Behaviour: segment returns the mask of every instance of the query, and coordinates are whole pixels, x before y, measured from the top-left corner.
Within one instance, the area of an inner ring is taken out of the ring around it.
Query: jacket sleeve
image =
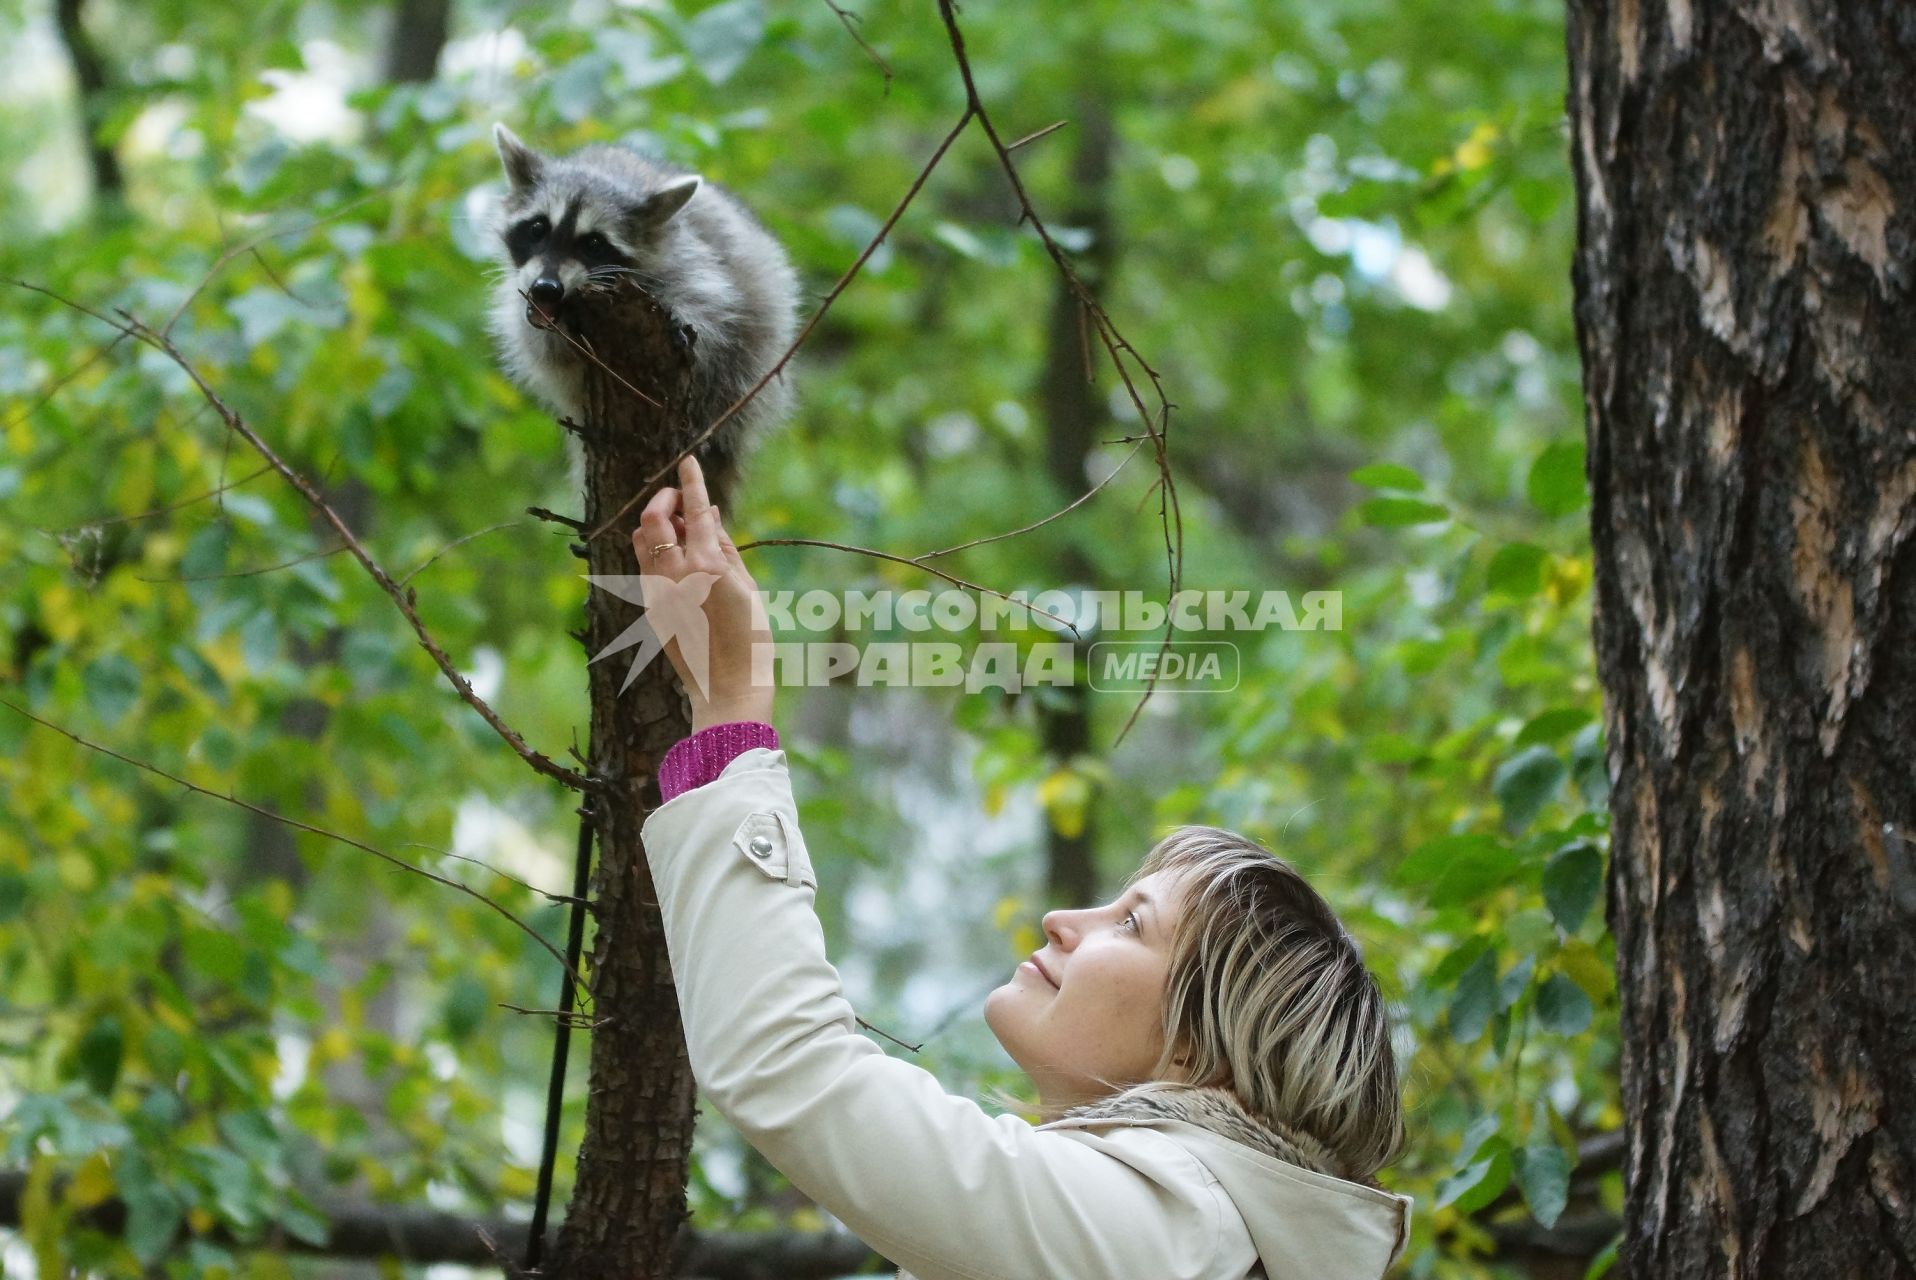
[[[975,1101],[946,1092],[934,1076],[859,1035],[815,911],[816,880],[799,826],[783,749],[754,748],[733,759],[716,780],[665,802],[644,821],[642,835],[657,895],[694,1075],[710,1104],[799,1189],[884,1256],[924,1280],[1050,1280],[1054,1277],[1151,1280],[1204,1277],[1220,1249],[1220,1204],[1203,1166],[1168,1139],[1138,1130],[1124,1147],[1079,1131],[1040,1131],[1016,1116],[989,1116]]]

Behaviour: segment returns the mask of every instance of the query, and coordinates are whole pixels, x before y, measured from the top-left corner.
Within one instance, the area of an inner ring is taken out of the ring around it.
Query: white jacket
[[[1236,1280],[1265,1273],[1274,1280],[1377,1280],[1403,1252],[1411,1198],[1321,1173],[1270,1153],[1287,1147],[1219,1090],[1163,1092],[1146,1085],[1038,1127],[947,1092],[934,1076],[859,1034],[814,909],[816,879],[799,826],[783,748],[750,748],[731,761],[717,779],[671,798],[646,818],[642,834],[661,911],[693,1072],[708,1101],[797,1188],[882,1255],[919,1280]]]

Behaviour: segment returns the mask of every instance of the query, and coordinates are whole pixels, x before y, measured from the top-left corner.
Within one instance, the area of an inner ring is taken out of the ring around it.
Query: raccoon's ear
[[[505,171],[512,189],[516,191],[535,185],[541,177],[545,161],[543,157],[525,146],[516,135],[502,123],[495,123],[493,134]]]
[[[698,190],[702,180],[696,175],[680,179],[647,196],[631,208],[630,217],[635,225],[648,229],[661,226],[679,212]]]

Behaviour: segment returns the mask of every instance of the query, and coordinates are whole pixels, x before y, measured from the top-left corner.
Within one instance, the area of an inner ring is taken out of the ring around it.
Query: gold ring
[[[668,549],[674,549],[679,545],[675,542],[669,542],[653,546],[650,553],[656,558],[659,554]]]

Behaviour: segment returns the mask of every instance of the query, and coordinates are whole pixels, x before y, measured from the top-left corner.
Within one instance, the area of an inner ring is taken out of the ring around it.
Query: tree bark
[[[384,75],[386,83],[424,83],[435,77],[438,58],[448,40],[451,0],[399,0],[394,10],[392,28],[387,47]]]
[[[1095,481],[1086,471],[1097,442],[1097,426],[1110,420],[1092,373],[1094,336],[1079,300],[1061,276],[1053,292],[1045,358],[1038,393],[1045,420],[1045,466],[1064,504],[1076,499]],[[1077,115],[1077,137],[1071,171],[1074,202],[1066,221],[1089,232],[1092,243],[1075,262],[1081,278],[1095,291],[1112,276],[1116,255],[1108,189],[1116,138],[1107,112],[1094,100],[1086,99]],[[1096,804],[1087,804],[1082,828],[1069,835],[1048,822],[1047,894],[1052,903],[1075,908],[1097,901]],[[1039,729],[1045,752],[1062,768],[1092,750],[1092,691],[1087,679],[1075,678],[1069,686],[1051,691],[1036,704]],[[1073,582],[1097,587],[1097,566],[1078,540],[1065,533],[1055,561],[1063,587]],[[1073,642],[1078,671],[1088,672],[1089,646],[1098,637]]]
[[[1910,252],[1916,169],[1916,18],[1903,0],[1747,0],[1738,4],[1574,0],[1569,10],[1570,111],[1580,230],[1573,275],[1584,382],[1595,567],[1594,638],[1603,687],[1613,829],[1607,914],[1617,941],[1624,1107],[1629,1130],[1621,1274],[1633,1277],[1916,1277],[1916,771],[1910,766],[1916,695],[1916,439]]]
[[[564,1228],[543,1275],[571,1280],[652,1280],[679,1273],[696,1097],[659,911],[640,837],[641,822],[658,803],[657,762],[690,728],[689,705],[670,664],[660,652],[620,692],[636,647],[590,665],[591,771],[609,789],[590,799],[600,852],[591,898],[597,928],[590,962],[592,1037],[585,1136]],[[687,422],[683,406],[693,402],[689,343],[677,322],[629,283],[612,294],[581,296],[569,309],[575,335],[631,384],[630,388],[595,370],[588,387],[588,422],[579,428],[584,447],[585,523],[595,529],[623,508],[650,475],[665,468],[705,423]],[[585,548],[590,574],[637,575],[630,539],[644,504],[641,500]],[[638,606],[595,585],[588,598],[585,647],[599,655],[640,616]],[[723,507],[731,461],[700,451],[714,498]]]
[[[78,92],[77,99],[96,203],[116,201],[124,195],[124,177],[114,145],[102,138],[100,131],[108,105],[109,82],[106,65],[84,23],[85,0],[57,0],[55,7],[56,26],[74,71]]]

